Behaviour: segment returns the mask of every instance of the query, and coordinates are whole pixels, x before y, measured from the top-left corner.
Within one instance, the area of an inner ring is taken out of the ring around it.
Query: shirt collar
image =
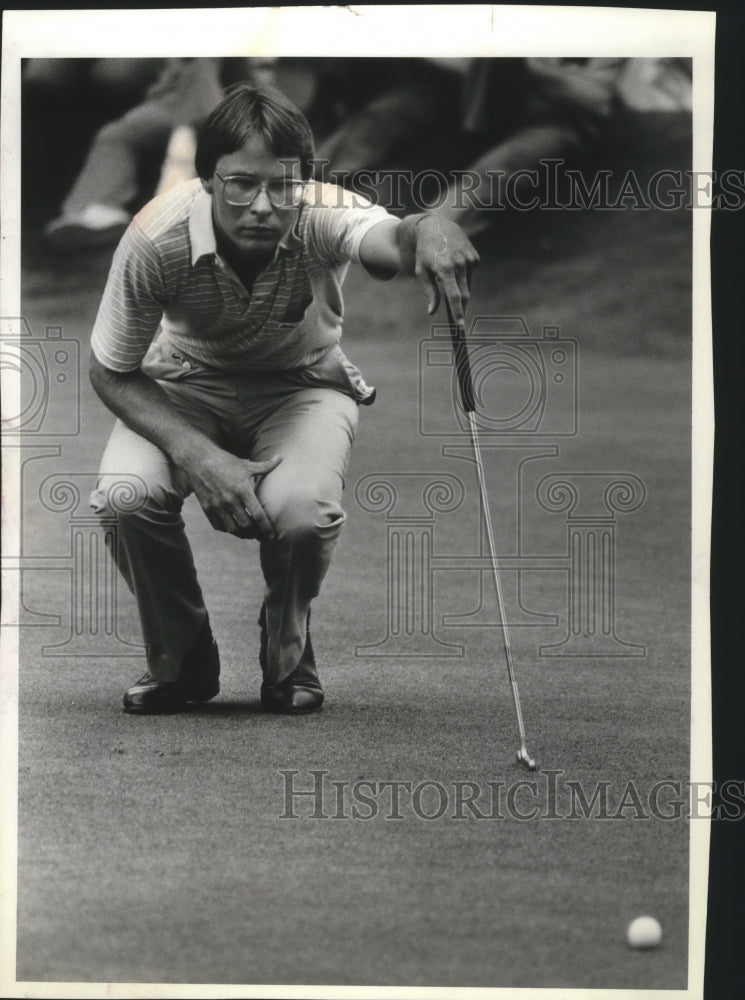
[[[212,196],[200,186],[193,203],[189,219],[189,231],[191,247],[191,261],[194,266],[201,257],[207,255],[216,255],[217,251],[216,239],[212,216]],[[303,206],[294,226],[289,230],[278,244],[277,255],[280,250],[291,252],[298,249],[302,244],[302,240],[299,232],[299,225]]]
[[[212,196],[202,188],[200,184],[190,212],[189,223],[189,231],[191,247],[192,266],[203,256],[216,254],[216,240],[212,218]]]

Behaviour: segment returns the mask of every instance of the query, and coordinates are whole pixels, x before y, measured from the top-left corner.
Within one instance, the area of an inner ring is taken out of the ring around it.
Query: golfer
[[[359,261],[374,277],[416,273],[427,286],[430,313],[437,311],[441,288],[458,323],[462,324],[476,252],[456,224],[422,213],[399,220],[360,197],[313,181],[314,137],[304,116],[280,92],[239,84],[230,89],[202,127],[196,153],[197,177],[148,203],[132,221],[116,251],[93,331],[90,377],[97,394],[118,419],[105,451],[91,506],[102,516],[119,520],[112,554],[137,602],[146,649],[147,672],[124,696],[124,710],[140,714],[180,711],[188,701],[207,701],[219,692],[220,663],[181,514],[184,498],[193,491],[214,529],[258,541],[265,586],[260,618],[261,704],[269,712],[302,713],[320,709],[324,702],[309,631],[311,601],[318,595],[346,516],[341,506],[345,472],[361,405],[371,403],[375,393],[340,349],[343,309],[341,286],[350,261]],[[120,487],[124,479],[131,487],[125,503]]]

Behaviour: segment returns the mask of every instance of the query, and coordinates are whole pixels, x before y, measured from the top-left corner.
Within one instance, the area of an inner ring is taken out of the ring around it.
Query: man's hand
[[[205,454],[193,456],[182,463],[191,485],[207,517],[215,530],[228,532],[239,537],[272,540],[276,537],[274,529],[255,492],[256,480],[271,471],[283,460],[278,455],[265,462],[254,462],[238,458],[227,452],[216,448]]]
[[[428,310],[431,316],[437,311],[440,300],[440,284],[450,307],[454,321],[461,328],[465,322],[465,311],[469,298],[472,272],[479,261],[479,256],[467,237],[457,224],[438,214],[417,214],[408,216],[399,222],[393,219],[385,220],[372,228],[362,239],[359,252],[361,263],[373,271],[416,275],[425,285],[428,298]]]
[[[429,315],[436,313],[440,302],[440,285],[449,305],[456,326],[463,327],[465,323],[465,312],[470,296],[470,288],[473,270],[480,260],[478,254],[460,227],[455,223],[436,215],[425,215],[418,218],[413,227],[415,241],[414,258],[414,273],[424,285],[427,293]]]
[[[241,537],[270,540],[275,537],[274,528],[255,494],[256,481],[276,467],[282,459],[277,456],[261,463],[241,459],[219,448],[207,435],[195,428],[173,408],[166,394],[156,381],[138,370],[126,373],[118,373],[105,368],[92,354],[90,372],[91,382],[102,401],[128,426],[161,449],[183,471],[213,527]]]

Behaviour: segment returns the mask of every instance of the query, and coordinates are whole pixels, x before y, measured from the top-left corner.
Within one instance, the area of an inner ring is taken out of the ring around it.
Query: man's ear
[[[209,194],[212,194],[212,180],[207,180],[200,178],[203,189]]]

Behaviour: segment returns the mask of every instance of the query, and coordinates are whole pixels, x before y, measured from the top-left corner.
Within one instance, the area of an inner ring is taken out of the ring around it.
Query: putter
[[[526,736],[507,626],[497,561],[496,546],[491,519],[477,425],[475,421],[475,398],[468,350],[464,330],[455,324],[449,304],[445,299],[450,334],[454,352],[454,358],[461,404],[468,421],[476,466],[483,515],[486,526],[491,564],[498,604],[504,650],[519,732],[520,746],[517,752],[517,760],[532,770],[536,770],[536,762],[529,754],[526,744]]]

